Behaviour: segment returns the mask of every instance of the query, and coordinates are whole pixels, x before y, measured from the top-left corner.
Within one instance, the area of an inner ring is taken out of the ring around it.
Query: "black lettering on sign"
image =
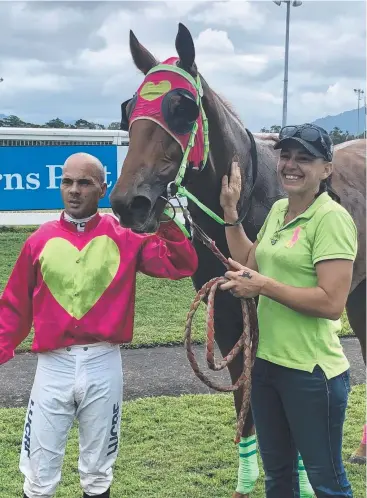
[[[118,445],[118,431],[119,409],[119,405],[118,403],[113,405],[113,413],[110,433],[109,444],[108,449],[111,450],[107,453],[107,457],[117,451]]]
[[[30,446],[31,428],[33,412],[32,407],[34,406],[34,402],[31,398],[30,402],[30,406],[28,412],[27,421],[25,425],[24,432],[24,448],[27,453],[29,459],[30,457]]]

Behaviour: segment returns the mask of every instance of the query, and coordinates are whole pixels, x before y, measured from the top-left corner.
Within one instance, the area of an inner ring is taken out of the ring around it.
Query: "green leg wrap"
[[[259,470],[257,456],[257,447],[256,434],[246,438],[241,437],[240,443],[238,444],[239,454],[238,482],[236,490],[238,493],[247,494],[253,490],[259,475]]]
[[[298,460],[299,481],[300,487],[300,498],[312,498],[316,495],[315,494],[308,479],[307,473],[305,469],[303,461],[301,455],[299,455]]]

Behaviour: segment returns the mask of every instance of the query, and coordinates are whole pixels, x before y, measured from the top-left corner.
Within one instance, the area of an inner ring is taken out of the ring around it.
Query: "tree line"
[[[334,127],[329,133],[334,145],[344,142],[356,139],[361,139],[365,138],[363,133],[359,135],[353,135],[347,131],[343,131],[338,127]],[[269,129],[265,128],[261,128],[260,133],[278,133],[281,129],[281,125],[272,125]]]
[[[0,127],[16,127],[20,128],[24,127],[31,128],[58,128],[73,129],[118,130],[120,129],[120,122],[111,122],[107,127],[101,124],[88,121],[84,119],[79,119],[73,124],[68,124],[64,122],[60,118],[56,118],[49,121],[42,125],[26,122],[16,116],[12,115],[7,117],[0,119]],[[329,134],[334,144],[337,144],[358,138],[365,138],[363,133],[357,136],[342,130],[338,127],[334,127],[332,131]],[[273,125],[268,129],[264,127],[259,132],[266,133],[279,133],[281,126],[279,125]]]
[[[26,122],[21,120],[18,116],[13,115],[0,119],[0,127],[35,128],[54,128],[77,129],[90,129],[103,130],[105,129],[112,130],[120,129],[120,122],[112,122],[107,126],[98,123],[90,122],[84,119],[79,119],[73,124],[68,124],[64,122],[59,118],[52,119],[44,124],[37,124]]]

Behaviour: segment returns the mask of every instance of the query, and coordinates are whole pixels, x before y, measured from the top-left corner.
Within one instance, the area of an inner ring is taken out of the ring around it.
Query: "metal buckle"
[[[178,188],[176,184],[175,185],[175,181],[171,181],[167,186],[167,198],[169,199],[174,198],[177,194]]]

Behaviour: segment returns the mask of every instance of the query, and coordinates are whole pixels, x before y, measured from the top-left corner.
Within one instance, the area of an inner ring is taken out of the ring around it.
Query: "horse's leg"
[[[240,446],[239,444],[239,464],[237,489],[233,496],[235,498],[249,498],[249,493],[253,490],[259,475],[259,470],[257,456],[257,445],[251,407],[245,420]],[[222,355],[225,356],[230,352],[242,333],[243,325],[241,312],[239,306],[234,306],[233,298],[228,299],[229,296],[221,295],[222,299],[218,299],[215,308],[215,321],[216,341],[220,350]],[[240,376],[243,370],[243,355],[241,352],[228,366],[229,371],[232,383],[236,382]],[[239,416],[241,409],[244,390],[240,389],[234,392],[234,401],[237,417]]]
[[[348,298],[346,308],[349,322],[360,343],[363,357],[365,363],[366,365],[366,280],[363,280],[350,295]],[[367,426],[365,423],[363,431],[363,436],[359,446],[349,460],[351,463],[366,464]]]

